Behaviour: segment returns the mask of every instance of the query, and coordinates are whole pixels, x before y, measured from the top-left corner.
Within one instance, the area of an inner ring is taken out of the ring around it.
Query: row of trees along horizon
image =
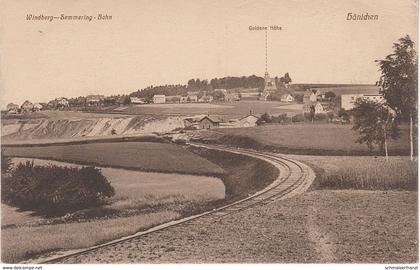
[[[205,79],[204,80],[196,79],[190,79],[187,83],[187,85],[172,85],[150,86],[132,93],[128,96],[150,99],[157,94],[165,95],[169,96],[174,95],[186,95],[188,91],[199,92],[201,95],[205,92],[210,93],[216,89],[228,89],[226,90],[237,89],[235,90],[253,88],[262,91],[265,85],[264,78],[254,75],[249,76],[214,78],[209,81]],[[281,78],[276,77],[274,78],[277,88],[281,89],[285,87],[285,83],[289,83],[292,81],[289,74],[287,73]]]

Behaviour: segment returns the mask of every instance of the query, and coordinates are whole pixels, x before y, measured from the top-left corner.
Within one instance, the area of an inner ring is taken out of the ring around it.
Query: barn
[[[220,125],[220,120],[214,117],[206,116],[199,121],[199,125],[200,129],[209,129],[218,128]]]
[[[251,114],[244,117],[239,120],[239,126],[244,127],[253,127],[257,125],[257,121],[259,120],[259,117]]]

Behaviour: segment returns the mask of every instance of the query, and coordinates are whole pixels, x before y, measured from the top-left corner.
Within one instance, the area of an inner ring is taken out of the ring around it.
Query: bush
[[[34,166],[33,162],[26,162],[25,164],[21,163],[12,171],[10,176],[2,178],[2,202],[27,210],[35,210],[42,214],[51,215],[61,215],[70,212],[100,205],[106,197],[110,197],[114,195],[114,190],[106,178],[101,173],[99,169],[92,167],[75,168],[52,166]]]
[[[313,119],[318,120],[323,120],[327,119],[327,114],[323,113],[317,113],[319,114],[315,114],[315,118]]]
[[[11,166],[12,165],[10,157],[4,155],[3,151],[1,151],[1,161],[0,159],[1,167],[1,175],[9,174]]]
[[[301,114],[297,114],[292,117],[292,122],[303,122],[305,119],[303,115]]]

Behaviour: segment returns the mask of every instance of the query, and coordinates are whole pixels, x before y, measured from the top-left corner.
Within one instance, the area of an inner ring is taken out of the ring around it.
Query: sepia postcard
[[[419,269],[418,181],[418,0],[122,0],[1,0],[0,5],[1,212],[1,268],[12,270],[62,268],[74,263],[81,267],[130,267],[140,264],[201,264],[260,266],[317,268],[334,267],[385,269]]]

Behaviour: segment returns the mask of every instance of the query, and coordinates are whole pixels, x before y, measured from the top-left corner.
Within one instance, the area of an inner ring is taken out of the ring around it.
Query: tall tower
[[[277,89],[276,88],[275,81],[269,76],[268,69],[268,41],[267,30],[265,30],[265,69],[264,82],[265,80],[264,92]]]

